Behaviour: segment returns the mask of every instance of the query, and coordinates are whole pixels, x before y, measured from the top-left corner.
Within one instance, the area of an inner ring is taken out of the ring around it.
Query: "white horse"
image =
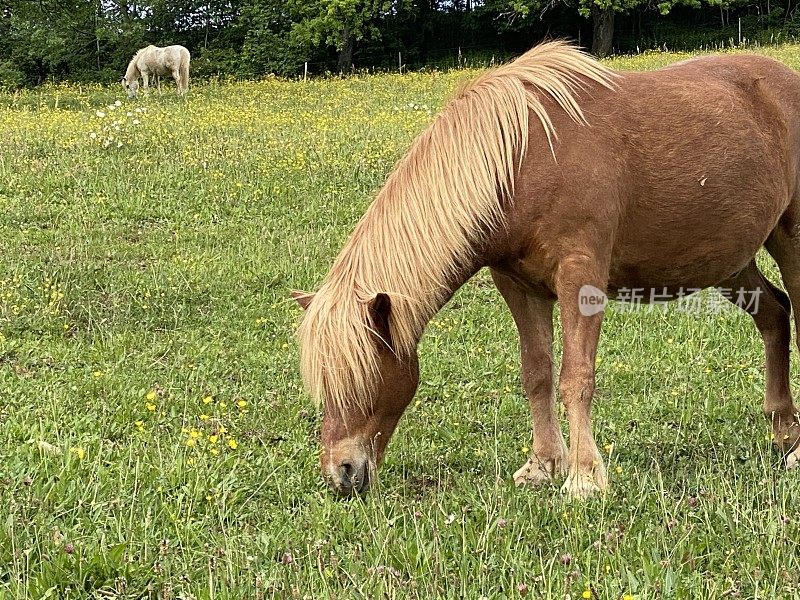
[[[131,99],[136,97],[139,87],[139,76],[143,81],[144,91],[148,90],[151,75],[156,77],[159,93],[161,92],[160,81],[161,75],[171,74],[176,82],[178,95],[185,93],[188,88],[189,78],[190,53],[185,47],[178,45],[172,45],[163,48],[151,45],[137,51],[128,65],[125,75],[120,81]]]

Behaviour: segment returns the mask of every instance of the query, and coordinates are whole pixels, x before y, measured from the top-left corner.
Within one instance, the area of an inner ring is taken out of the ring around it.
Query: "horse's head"
[[[369,303],[369,322],[363,324],[368,331],[376,354],[377,378],[374,385],[366,387],[359,397],[349,397],[336,402],[330,393],[335,377],[323,377],[325,392],[324,411],[321,434],[321,467],[323,476],[332,488],[341,495],[361,494],[366,492],[375,479],[388,442],[399,420],[415,393],[419,382],[419,368],[416,350],[403,358],[395,352],[389,327],[390,298],[385,294],[377,294]],[[294,293],[294,297],[303,308],[308,308],[313,299],[313,295]]]
[[[125,77],[122,77],[121,82],[122,86],[127,92],[129,99],[133,99],[137,97],[138,90],[139,86],[138,79],[130,81]]]

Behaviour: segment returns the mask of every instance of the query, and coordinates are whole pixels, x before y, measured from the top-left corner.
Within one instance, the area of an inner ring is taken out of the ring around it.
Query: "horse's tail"
[[[179,69],[180,82],[179,83],[182,92],[186,92],[188,90],[189,82],[190,55],[187,49],[182,57]]]

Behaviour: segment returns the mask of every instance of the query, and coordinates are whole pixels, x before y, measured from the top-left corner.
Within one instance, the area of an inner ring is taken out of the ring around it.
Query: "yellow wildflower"
[[[230,449],[235,450],[237,449],[238,445],[235,439],[229,439],[227,443]]]
[[[157,395],[155,391],[153,389],[146,394],[146,399],[151,402],[155,399]]]

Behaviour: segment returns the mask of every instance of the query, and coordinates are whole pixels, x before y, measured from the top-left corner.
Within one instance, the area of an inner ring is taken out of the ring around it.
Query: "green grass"
[[[509,598],[580,598],[587,591],[595,598],[798,598],[800,513],[794,505],[800,474],[782,471],[762,417],[763,349],[755,328],[746,315],[609,314],[602,337],[594,420],[597,442],[605,451],[612,486],[607,494],[584,503],[567,501],[554,488],[516,489],[510,479],[530,444],[528,409],[519,384],[516,334],[509,314],[484,272],[468,283],[433,321],[420,347],[422,384],[388,450],[379,486],[367,499],[337,500],[324,486],[318,471],[318,412],[302,392],[293,333],[300,315],[288,291],[315,288],[392,165],[461,79],[475,72],[363,76],[344,80],[195,85],[185,102],[165,93],[109,110],[121,88],[64,86],[0,97],[0,527],[0,598]],[[621,68],[653,68],[683,56],[651,54],[613,61]],[[800,46],[766,51],[800,67]]]

